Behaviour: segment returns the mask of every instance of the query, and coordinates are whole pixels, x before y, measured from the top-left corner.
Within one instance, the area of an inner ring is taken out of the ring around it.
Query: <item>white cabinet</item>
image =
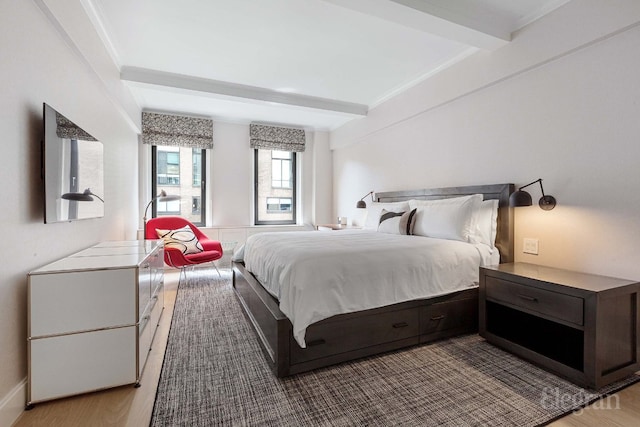
[[[139,383],[164,306],[163,245],[161,240],[104,242],[30,272],[28,278],[28,364],[29,368],[27,405],[42,401],[127,384]]]

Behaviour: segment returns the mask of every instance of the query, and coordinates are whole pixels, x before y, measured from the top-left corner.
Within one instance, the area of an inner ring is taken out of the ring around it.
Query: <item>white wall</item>
[[[640,192],[635,188],[640,180],[640,101],[639,56],[640,34],[640,2],[624,1],[600,2],[585,0],[570,3],[520,31],[511,44],[493,53],[479,53],[371,111],[368,117],[331,132],[334,165],[334,215],[354,216],[355,201],[372,188],[378,191],[508,182],[522,185],[543,177],[546,192],[557,197],[558,207],[545,213],[536,206],[516,209],[516,260],[543,264],[640,280],[640,264],[636,261],[640,248]],[[540,238],[540,254],[536,256],[522,253],[522,237]],[[534,201],[540,197],[539,188],[530,187]]]
[[[274,226],[254,226],[253,212],[254,153],[249,144],[249,124],[243,124],[214,121],[214,148],[208,151],[208,195],[211,212],[207,227],[202,227],[203,232],[211,238],[226,243],[235,242],[237,250],[251,234],[268,231],[296,231],[312,229],[313,225],[322,222],[329,222],[331,214],[332,193],[331,176],[331,156],[328,134],[323,132],[306,131],[306,150],[302,153],[298,153],[298,201],[301,212],[298,216],[298,225]],[[148,147],[141,147],[145,157],[151,158],[146,153],[151,151]],[[144,179],[149,182],[150,172],[146,169]]]
[[[225,122],[214,120],[214,148],[207,151],[207,179],[208,183],[207,200],[210,214],[207,218],[207,225],[211,232],[215,229],[245,228],[253,227],[254,150],[249,146],[249,124]],[[332,176],[331,171],[332,159],[327,132],[306,130],[306,151],[298,154],[299,164],[298,184],[301,212],[298,219],[299,225],[312,225],[321,222],[328,222],[331,216],[332,202]],[[139,206],[140,212],[144,212],[146,205],[151,198],[151,168],[151,147],[140,142],[139,147],[140,164],[139,177],[141,183]],[[140,231],[143,227],[142,214],[139,219]]]
[[[2,169],[3,195],[1,199],[0,228],[4,243],[0,249],[3,265],[0,271],[0,425],[10,425],[25,403],[24,382],[27,372],[26,340],[27,336],[27,273],[31,270],[102,240],[133,238],[137,224],[137,139],[131,123],[113,103],[103,84],[67,43],[34,1],[2,1],[0,5],[0,49],[2,60],[0,75],[2,94],[0,98],[0,133],[2,137]],[[105,218],[69,223],[44,224],[43,185],[40,176],[40,142],[42,138],[42,102],[48,103],[104,142],[105,192]]]
[[[214,122],[214,148],[207,153],[210,157],[211,167],[208,196],[212,207],[212,226],[246,226],[252,224],[253,194],[253,151],[249,145],[249,125]]]
[[[312,197],[311,213],[310,222],[314,224],[320,224],[335,223],[337,220],[336,216],[332,216],[332,196],[333,192],[332,179],[332,155],[330,149],[330,143],[329,134],[325,132],[315,132],[314,136],[313,153],[314,157],[313,161],[311,177],[313,180],[311,193]]]
[[[245,227],[253,225],[253,215],[254,153],[249,144],[249,125],[214,121],[214,148],[208,152],[210,165],[209,176],[209,190],[208,194],[212,215],[209,225],[213,227]],[[316,217],[327,221],[331,212],[331,158],[327,132],[315,132],[307,130],[306,150],[298,155],[300,171],[298,178],[298,185],[302,214],[298,221],[302,224],[313,224]]]

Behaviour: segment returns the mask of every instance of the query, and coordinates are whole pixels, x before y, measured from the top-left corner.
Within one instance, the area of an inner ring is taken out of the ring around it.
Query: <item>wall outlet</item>
[[[538,243],[539,243],[538,239],[534,238],[524,238],[523,245],[523,252],[529,254],[538,255]]]

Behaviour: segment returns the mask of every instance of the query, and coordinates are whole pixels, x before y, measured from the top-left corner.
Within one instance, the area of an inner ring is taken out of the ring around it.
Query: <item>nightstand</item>
[[[332,230],[336,230],[355,229],[361,229],[361,227],[348,225],[334,224],[316,224],[316,229],[321,231]]]
[[[588,274],[523,263],[513,263],[481,268],[479,287],[479,334],[488,341],[581,386],[597,389],[631,374],[640,369],[638,358],[640,347],[638,340],[640,325],[640,282]]]

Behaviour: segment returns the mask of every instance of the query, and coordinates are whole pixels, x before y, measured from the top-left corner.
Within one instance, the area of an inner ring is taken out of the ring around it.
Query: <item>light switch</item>
[[[538,255],[538,239],[534,238],[524,238],[523,247],[523,252],[529,254]]]

